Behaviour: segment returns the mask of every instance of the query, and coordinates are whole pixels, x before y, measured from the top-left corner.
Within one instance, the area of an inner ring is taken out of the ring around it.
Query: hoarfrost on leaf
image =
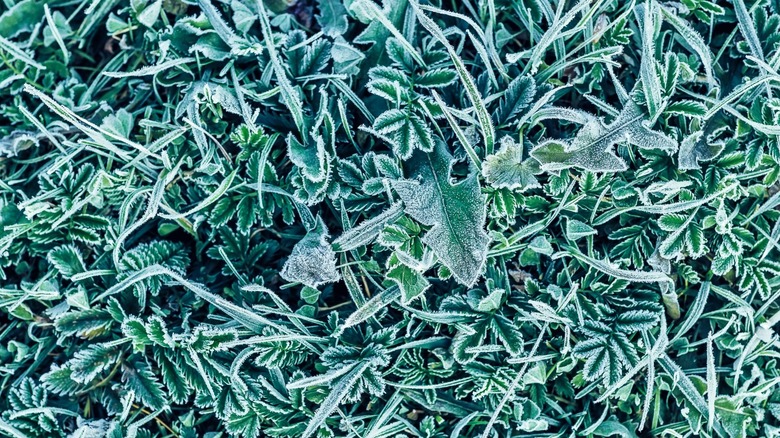
[[[501,139],[501,147],[497,153],[487,156],[484,162],[482,173],[485,178],[493,187],[498,188],[518,189],[522,191],[529,189],[541,187],[537,179],[534,175],[540,172],[538,161],[531,159],[522,160],[523,149],[521,144],[517,144],[510,136],[506,136]]]
[[[329,233],[321,218],[318,215],[315,227],[307,233],[305,237],[295,245],[280,274],[286,280],[292,282],[298,282],[313,288],[324,284],[338,281],[340,277],[336,267],[336,254],[328,242]]]
[[[699,131],[691,134],[682,141],[679,151],[678,158],[678,168],[681,170],[693,170],[701,168],[700,161],[706,161],[714,159],[721,153],[725,145],[721,142],[712,141],[705,135],[703,135],[703,131]]]
[[[481,275],[487,256],[487,250],[490,239],[485,231],[486,209],[486,197],[481,193],[476,171],[472,168],[468,176],[462,180],[454,183],[444,176],[450,175],[451,165],[454,159],[442,141],[437,139],[433,152],[426,154],[418,150],[407,163],[408,179],[394,181],[392,185],[405,204],[405,212],[418,222],[432,227],[421,240],[430,247],[439,259],[452,273],[458,282],[467,286],[473,286]]]
[[[677,149],[677,142],[663,133],[649,129],[643,111],[632,99],[628,99],[623,109],[611,124],[606,124],[600,119],[595,118],[587,122],[570,142],[562,140],[549,140],[537,145],[530,153],[540,164],[543,171],[557,171],[573,167],[580,168],[596,172],[614,172],[626,170],[628,165],[614,153],[613,147],[622,140],[644,149],[658,149],[671,153]]]

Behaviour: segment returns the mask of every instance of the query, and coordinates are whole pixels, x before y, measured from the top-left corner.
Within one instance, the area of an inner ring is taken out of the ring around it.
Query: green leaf
[[[714,64],[712,54],[709,47],[700,34],[693,28],[689,22],[679,16],[672,10],[663,5],[658,5],[666,21],[671,24],[680,35],[687,43],[690,48],[698,55],[705,72],[710,89],[718,85],[713,73],[712,68]]]
[[[487,256],[487,247],[490,240],[484,229],[486,216],[486,197],[480,193],[479,181],[473,167],[468,177],[460,181],[454,182],[450,174],[453,158],[442,141],[437,141],[434,151],[428,155],[417,151],[407,166],[407,179],[394,181],[392,184],[404,203],[406,213],[422,224],[432,227],[422,238],[423,242],[431,248],[439,259],[452,273],[459,282],[468,286],[475,284],[482,272]]]
[[[418,115],[413,113],[409,110],[391,109],[381,114],[375,121],[373,127],[374,132],[379,136],[390,143],[396,156],[404,160],[409,159],[416,148],[429,153],[434,148],[434,140],[433,135],[430,129]]]
[[[316,304],[318,301],[321,294],[319,290],[306,286],[301,291],[301,299],[305,301],[308,304]]]
[[[0,36],[7,38],[14,38],[22,32],[30,32],[42,19],[44,15],[44,2],[37,0],[25,0],[15,3],[11,3],[13,6],[4,11],[0,17]]]
[[[152,410],[157,410],[163,408],[167,403],[162,386],[150,369],[149,365],[143,362],[137,362],[131,366],[129,365],[124,366],[123,379],[134,393],[136,400],[144,406]]]
[[[458,54],[449,42],[439,26],[431,19],[425,15],[420,7],[415,0],[411,0],[411,4],[420,23],[440,43],[444,46],[447,51],[464,88],[466,94],[473,105],[485,144],[486,152],[493,153],[495,138],[495,129],[491,118],[482,99],[471,75]]]
[[[706,114],[707,108],[704,104],[698,101],[690,100],[681,100],[679,101],[673,102],[668,105],[665,110],[666,113],[700,118]]]
[[[162,377],[162,381],[173,403],[185,403],[192,391],[190,386],[185,379],[182,369],[182,365],[179,356],[163,349],[155,349],[154,356]]]
[[[445,87],[454,82],[457,78],[456,72],[448,68],[438,68],[436,69],[430,69],[419,75],[416,75],[414,81],[414,85],[425,88],[440,88]]]
[[[507,125],[513,123],[513,119],[522,111],[527,108],[536,94],[536,84],[530,75],[525,75],[517,77],[510,82],[500,102],[499,107],[495,115],[496,125],[501,126]]]
[[[567,238],[574,241],[583,237],[591,236],[597,234],[596,230],[590,226],[578,220],[571,219],[566,222],[566,234]]]
[[[429,281],[421,274],[415,270],[407,266],[402,263],[398,263],[387,271],[386,277],[396,283],[401,291],[401,303],[408,304],[416,298],[422,295],[430,286]]]
[[[311,181],[316,183],[325,181],[328,176],[327,154],[324,142],[320,141],[316,141],[311,144],[305,145],[299,142],[295,135],[289,134],[287,138],[288,154],[290,161],[301,169],[303,175]]]
[[[144,8],[144,10],[139,13],[137,18],[140,23],[147,27],[153,27],[159,16],[162,9],[162,0],[157,0],[152,3]]]
[[[318,0],[319,12],[316,16],[318,22],[324,34],[331,37],[335,37],[344,34],[348,28],[347,12],[342,2],[338,0]]]
[[[51,250],[47,257],[50,262],[64,278],[69,279],[74,275],[85,271],[86,270],[81,253],[78,248],[72,245],[63,245]]]
[[[322,426],[330,415],[336,410],[343,399],[347,397],[348,393],[362,376],[364,372],[368,367],[369,363],[363,362],[352,366],[351,368],[345,367],[349,372],[345,374],[332,386],[328,395],[322,402],[313,416],[307,425],[306,429],[301,436],[301,438],[309,438]]]
[[[145,346],[151,344],[151,341],[148,336],[143,321],[136,317],[129,317],[123,322],[122,329],[122,333],[131,340],[135,350],[142,351],[144,350]]]
[[[490,293],[484,298],[480,301],[476,309],[481,312],[492,312],[498,309],[502,303],[505,292],[503,289],[496,289]]]
[[[596,172],[614,172],[626,170],[627,164],[613,152],[613,147],[616,143],[624,141],[644,149],[658,149],[672,153],[677,147],[676,141],[664,134],[650,129],[639,106],[629,99],[614,121],[608,125],[595,118],[588,120],[571,142],[556,140],[550,140],[537,145],[530,153],[541,165],[542,170],[553,171],[576,167]]]
[[[495,188],[506,188],[522,192],[526,190],[541,187],[537,179],[534,175],[540,172],[537,161],[532,159],[522,160],[523,148],[521,144],[517,144],[511,137],[506,136],[501,139],[501,147],[497,153],[487,156],[483,164],[482,173],[488,183]]]
[[[697,131],[686,137],[681,143],[678,156],[678,168],[681,170],[692,170],[701,168],[699,161],[708,161],[718,157],[724,148],[724,144],[719,142],[712,142],[708,141],[707,136],[703,135],[703,131]]]
[[[744,438],[749,436],[747,429],[750,424],[754,422],[754,414],[750,413],[751,409],[744,406],[738,397],[731,397],[721,396],[716,399],[715,404],[716,415],[719,418],[723,428],[726,432],[728,437],[733,438]]]
[[[491,321],[490,327],[507,350],[511,356],[517,356],[521,354],[523,350],[523,338],[517,326],[512,321],[501,315],[494,315]]]
[[[734,0],[733,2],[735,14],[737,18],[739,28],[747,43],[753,56],[760,60],[764,60],[764,55],[761,43],[751,16],[743,0]]]
[[[581,341],[574,347],[572,354],[576,357],[585,360],[583,371],[584,377],[589,381],[601,379],[606,386],[614,384],[619,381],[623,373],[638,361],[634,348],[623,333],[608,333],[601,336],[591,338]]]
[[[645,3],[636,6],[637,15],[642,14],[642,53],[640,69],[640,73],[645,99],[650,115],[650,119],[654,121],[663,109],[660,78],[657,72],[657,62],[655,58],[655,47],[656,31],[660,26],[657,10],[653,0],[650,0]]]
[[[83,338],[90,339],[102,335],[112,326],[114,321],[109,312],[98,309],[89,309],[91,310],[73,311],[63,314],[55,320],[55,327],[63,334],[67,336],[75,335]]]

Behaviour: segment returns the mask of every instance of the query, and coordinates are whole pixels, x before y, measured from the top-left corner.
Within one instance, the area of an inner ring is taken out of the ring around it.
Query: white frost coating
[[[691,27],[689,23],[678,16],[664,5],[660,4],[658,6],[667,22],[673,26],[690,47],[700,57],[707,79],[710,90],[718,85],[717,81],[714,77],[712,70],[712,54],[707,44],[699,33]]]
[[[196,58],[191,58],[182,58],[166,61],[160,64],[147,66],[131,72],[103,72],[103,75],[113,78],[140,77],[155,75],[161,72],[177,66],[185,64],[194,61]]]
[[[5,137],[0,138],[0,156],[6,156],[11,157],[16,156],[19,151],[26,149],[30,147],[39,145],[39,140],[43,135],[30,131],[24,131],[18,130]]]
[[[292,163],[300,168],[303,176],[312,182],[317,183],[325,181],[329,176],[329,172],[324,140],[318,136],[313,145],[302,145],[293,134],[289,133],[287,137],[287,147],[288,157]]]
[[[329,234],[321,218],[317,216],[315,228],[309,231],[305,237],[295,245],[280,274],[286,280],[292,282],[298,282],[314,288],[323,284],[339,281],[340,276],[336,268],[336,255],[328,242]]]
[[[697,131],[686,137],[681,144],[678,156],[678,170],[692,170],[701,168],[699,161],[706,161],[717,157],[724,148],[724,143],[716,142],[711,143],[707,141],[706,136],[703,140],[703,131]]]
[[[522,162],[522,144],[517,144],[510,136],[506,136],[501,139],[501,146],[498,152],[492,155],[486,157],[482,171],[483,176],[490,185],[496,188],[520,189],[522,191],[533,188],[538,188],[541,186],[533,174],[540,172],[535,160],[530,159]]]
[[[457,281],[469,287],[474,285],[482,273],[487,256],[487,250],[490,239],[485,231],[486,209],[486,197],[481,194],[478,179],[475,171],[462,181],[452,184],[447,177],[453,158],[442,141],[437,140],[434,151],[428,155],[416,150],[414,158],[407,162],[409,166],[408,179],[393,181],[393,187],[404,202],[406,213],[419,222],[432,227],[422,239],[433,251],[442,263],[450,270]]]
[[[571,247],[564,251],[552,255],[554,260],[566,256],[571,256],[591,267],[612,277],[632,282],[647,283],[673,284],[673,280],[667,275],[662,272],[650,271],[634,271],[622,269],[615,264],[606,259],[604,260],[597,260],[586,255],[575,248]]]
[[[644,149],[659,149],[670,153],[677,150],[677,142],[664,134],[650,129],[645,122],[642,109],[629,98],[620,113],[611,124],[604,124],[600,119],[594,119],[583,126],[571,142],[560,140],[551,140],[541,143],[531,151],[531,155],[541,164],[542,170],[553,171],[576,167],[597,172],[613,172],[627,170],[627,164],[614,153],[613,146],[619,142],[624,141]]]
[[[673,181],[658,182],[650,184],[647,188],[639,192],[639,198],[643,205],[647,205],[651,204],[650,194],[662,195],[668,198],[678,194],[685,188],[692,186],[692,182],[688,181],[679,181],[671,180]]]
[[[346,231],[332,243],[340,251],[349,251],[367,245],[377,238],[380,232],[385,225],[394,221],[401,217],[403,213],[403,209],[400,203],[396,203],[382,213],[375,217],[364,221],[359,225]]]

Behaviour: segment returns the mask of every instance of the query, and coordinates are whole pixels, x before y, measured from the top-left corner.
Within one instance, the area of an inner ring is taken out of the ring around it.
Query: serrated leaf
[[[506,136],[501,139],[501,147],[497,153],[487,156],[483,164],[482,173],[488,183],[495,188],[506,188],[514,190],[524,191],[529,189],[541,187],[537,179],[534,175],[540,172],[537,161],[532,159],[522,160],[523,150],[522,145],[518,144],[509,136]]]
[[[510,124],[513,118],[526,108],[530,104],[536,93],[536,84],[531,76],[527,75],[517,77],[510,82],[500,102],[498,110],[495,115],[497,125],[500,126]]]
[[[662,133],[650,129],[639,106],[629,99],[620,113],[611,124],[606,124],[595,118],[589,120],[579,131],[576,137],[570,142],[551,140],[537,145],[530,153],[541,165],[543,171],[556,171],[576,167],[596,172],[615,172],[628,169],[626,163],[614,153],[613,148],[616,143],[623,141],[644,149],[658,149],[672,153],[677,147],[676,141]]]
[[[702,102],[691,100],[683,100],[679,101],[673,102],[666,107],[665,112],[690,117],[702,117],[707,113],[707,108]]]
[[[143,351],[146,345],[152,343],[148,337],[144,323],[138,317],[129,317],[123,322],[122,329],[122,333],[131,340],[135,349],[139,351]]]
[[[452,181],[450,174],[453,158],[442,141],[437,141],[434,151],[428,154],[417,151],[408,163],[406,180],[395,180],[392,184],[404,203],[406,213],[422,224],[433,227],[422,238],[423,242],[431,248],[439,259],[452,273],[459,282],[471,287],[481,275],[487,256],[487,247],[490,240],[484,229],[486,216],[486,197],[480,193],[479,182],[474,170],[465,179],[456,182]]]
[[[394,281],[398,286],[401,292],[401,303],[408,304],[416,298],[422,295],[430,286],[429,281],[421,274],[415,270],[401,263],[399,263],[389,269],[386,274],[387,278]]]
[[[85,271],[86,270],[81,253],[78,248],[72,245],[63,245],[51,250],[47,257],[50,262],[64,278],[69,279],[74,275]]]
[[[439,68],[435,69],[430,69],[419,75],[416,75],[414,81],[414,85],[425,88],[439,88],[447,86],[454,82],[457,78],[456,74],[453,70],[446,68]]]
[[[100,335],[104,333],[112,326],[114,321],[109,312],[98,309],[92,309],[80,311],[72,311],[64,314],[55,320],[55,327],[62,333],[66,335],[75,335],[83,338],[90,339]]]
[[[430,152],[433,148],[434,138],[430,129],[418,115],[413,113],[409,110],[392,109],[383,113],[375,120],[373,128],[382,138],[389,141],[396,156],[404,160],[409,159],[416,148],[426,152]]]
[[[491,320],[491,329],[496,335],[509,352],[511,356],[517,356],[523,352],[523,338],[519,330],[514,323],[505,317],[499,315],[495,315]]]
[[[123,379],[134,393],[137,401],[143,405],[153,410],[162,409],[167,403],[162,386],[146,363],[142,362],[137,362],[131,366],[129,365],[124,367]]]
[[[172,402],[177,403],[185,403],[191,393],[191,389],[184,377],[181,369],[182,365],[177,355],[172,354],[162,349],[155,349],[154,357],[162,377],[162,381],[166,388]]]
[[[708,161],[718,157],[724,148],[723,143],[713,143],[709,142],[706,136],[704,136],[702,131],[697,131],[685,138],[681,143],[678,158],[678,168],[681,170],[692,170],[701,168],[699,161]]]

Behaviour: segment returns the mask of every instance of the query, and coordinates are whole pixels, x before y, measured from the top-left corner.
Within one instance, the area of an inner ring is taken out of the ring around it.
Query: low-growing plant
[[[780,257],[780,74],[780,3],[773,0],[236,0],[5,0],[0,12],[0,437],[100,437],[429,437],[780,437]]]

